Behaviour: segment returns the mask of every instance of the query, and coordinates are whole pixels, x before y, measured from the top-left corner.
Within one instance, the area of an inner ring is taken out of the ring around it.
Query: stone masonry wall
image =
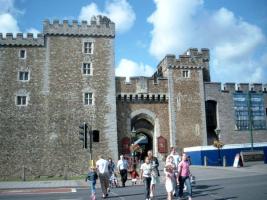
[[[205,100],[213,100],[217,102],[217,119],[218,125],[221,131],[220,134],[220,138],[224,144],[231,144],[250,143],[250,131],[239,131],[235,130],[235,114],[233,98],[233,93],[237,90],[234,83],[224,84],[224,91],[220,83],[205,83]],[[267,138],[267,130],[253,130],[254,142],[266,142]],[[241,84],[242,87],[239,89],[242,91],[247,92],[249,88],[249,84]],[[264,97],[265,105],[265,110],[267,107],[267,92],[263,93]],[[257,92],[262,92],[262,86],[260,89],[256,89]]]
[[[187,147],[206,144],[202,136],[206,132],[205,128],[205,119],[203,119],[203,111],[206,112],[201,108],[205,105],[201,104],[205,96],[201,96],[203,88],[201,88],[201,82],[203,81],[202,76],[202,69],[194,69],[190,70],[190,78],[182,78],[182,69],[173,70],[174,88],[174,99],[175,97],[174,105],[176,116],[176,146],[181,149]]]
[[[114,24],[105,18],[97,17],[92,20],[90,26],[84,23],[80,25],[75,24],[77,31],[73,31],[66,21],[62,24],[50,24],[46,21],[44,25],[44,42],[45,46],[41,46],[31,39],[20,38],[16,41],[7,42],[5,38],[0,38],[0,68],[1,72],[0,77],[0,163],[0,179],[8,179],[22,176],[24,170],[26,177],[51,176],[62,176],[67,177],[84,173],[88,170],[89,149],[82,149],[82,143],[79,139],[79,125],[83,122],[90,124],[92,128],[100,131],[100,143],[93,143],[93,160],[100,154],[117,159],[118,152],[117,141],[117,131],[116,108],[114,62]],[[30,80],[26,82],[18,81],[18,73],[19,69],[28,69],[30,73]],[[16,106],[16,94],[25,94],[28,98],[28,106]],[[93,75],[83,75],[82,70],[83,62],[92,62]],[[83,44],[86,40],[93,42],[93,54],[83,54]],[[84,105],[84,92],[93,92],[93,105]],[[27,51],[27,58],[22,60],[18,58],[20,48]]]
[[[205,111],[204,96],[204,88],[203,81],[204,77],[203,70],[207,68],[207,64],[209,55],[205,53],[206,54],[199,53],[197,57],[192,53],[188,54],[180,55],[178,59],[173,55],[167,55],[161,62],[160,69],[167,69],[167,72],[162,76],[168,78],[169,111],[170,133],[170,142],[172,146],[177,146],[181,150],[185,147],[200,145],[206,145],[207,141],[206,132]],[[187,71],[189,77],[184,77],[183,72]]]
[[[42,157],[45,155],[43,142],[45,137],[46,129],[44,122],[46,117],[45,110],[43,106],[44,101],[44,97],[42,93],[42,68],[44,65],[44,48],[30,47],[25,48],[27,57],[26,59],[19,59],[18,55],[21,47],[6,48],[0,47],[0,69],[1,73],[0,78],[0,150],[0,175],[1,179],[5,179],[11,176],[22,176],[24,167],[26,175],[38,175],[40,172]],[[16,106],[16,94],[24,94],[29,97],[28,106]],[[25,82],[19,81],[18,74],[20,70],[28,70],[30,75],[30,80]]]

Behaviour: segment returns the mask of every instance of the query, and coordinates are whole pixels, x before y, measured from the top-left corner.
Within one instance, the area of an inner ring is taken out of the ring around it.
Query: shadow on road
[[[226,198],[222,198],[214,199],[215,200],[229,200],[239,198],[237,197],[224,197]]]
[[[212,192],[220,190],[224,188],[225,187],[221,187],[218,185],[195,185],[195,187],[194,185],[192,189],[193,191],[193,197],[207,196],[212,194]],[[186,192],[185,193],[186,195]]]

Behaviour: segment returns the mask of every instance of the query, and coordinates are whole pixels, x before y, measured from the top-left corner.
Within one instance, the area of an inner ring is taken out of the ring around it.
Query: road
[[[198,181],[197,183],[193,188],[193,199],[202,200],[248,200],[267,199],[267,175],[255,175],[257,176],[252,176],[229,178],[224,178]],[[9,192],[0,194],[0,199],[11,200],[89,200],[89,193],[87,189],[83,188],[79,188],[71,190],[69,187],[64,189],[53,189],[50,192],[57,192],[55,193],[49,193],[46,188],[44,191],[35,189],[30,192],[27,190],[13,190],[12,194],[8,193]],[[130,186],[123,188],[115,188],[111,190],[110,195],[107,199],[118,200],[144,200],[144,185],[136,185],[134,186]],[[156,197],[153,199],[160,200],[166,200],[166,194],[164,185],[160,183],[157,187]],[[98,188],[97,192],[98,194],[98,199],[101,199],[101,192]]]

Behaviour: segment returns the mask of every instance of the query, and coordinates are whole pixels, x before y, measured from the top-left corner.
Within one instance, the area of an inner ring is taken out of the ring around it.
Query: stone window
[[[243,93],[234,93],[234,100],[235,118],[235,122],[237,130],[248,130],[250,129],[250,125],[252,125],[252,129],[259,130],[267,129],[266,128],[266,114],[264,111],[264,101],[263,96],[262,94],[252,93],[247,93],[249,94]]]
[[[93,54],[93,42],[84,42],[84,49],[83,49],[85,54]]]
[[[19,52],[19,58],[24,59],[26,59],[26,50],[25,49],[21,49]]]
[[[87,92],[85,93],[84,94],[84,105],[93,105],[93,93]]]
[[[29,79],[29,72],[27,71],[19,71],[19,80],[22,81],[28,81]]]
[[[16,104],[19,106],[26,106],[27,104],[27,96],[25,96],[19,95],[21,96],[17,96],[16,100]]]
[[[182,73],[182,77],[185,78],[189,78],[190,76],[190,71],[188,70],[183,70]]]
[[[84,75],[92,75],[92,64],[90,63],[83,63],[83,66],[82,71]]]

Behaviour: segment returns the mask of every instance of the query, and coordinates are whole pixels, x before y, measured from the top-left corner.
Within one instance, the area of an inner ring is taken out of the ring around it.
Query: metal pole
[[[222,161],[221,156],[220,148],[218,148],[218,152],[219,160],[219,165],[222,166],[222,162],[221,159]]]
[[[93,138],[92,131],[92,126],[90,126],[89,131],[89,144],[90,156],[90,160],[92,160],[92,136]]]
[[[85,150],[87,147],[86,148],[87,144],[86,145],[87,142],[87,131],[88,131],[86,126],[87,126],[86,122],[84,122],[84,146],[83,144]]]
[[[249,125],[250,135],[251,147],[251,151],[253,151],[253,128],[252,130],[253,126],[252,112],[251,99],[251,94],[249,91],[248,96],[248,103],[249,119]]]

